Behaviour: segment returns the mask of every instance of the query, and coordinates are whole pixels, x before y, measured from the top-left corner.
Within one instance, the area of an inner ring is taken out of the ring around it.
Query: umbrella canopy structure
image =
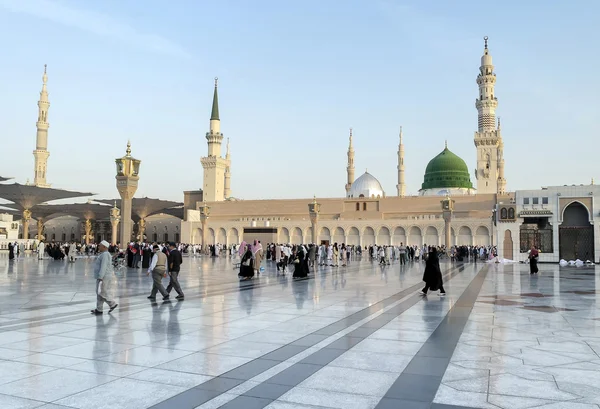
[[[158,199],[146,198],[132,198],[132,217],[136,222],[154,214],[167,212],[164,210],[183,205],[183,203]],[[116,204],[117,207],[121,208],[121,199],[102,199],[93,201],[110,205]]]
[[[110,216],[110,211],[112,207],[101,204],[93,203],[89,201],[86,203],[64,204],[56,205],[40,205],[33,208],[33,212],[38,218],[38,235],[41,235],[43,231],[43,221],[40,223],[42,216],[47,221],[53,218],[64,216],[74,216],[85,221],[86,243],[91,239],[91,234],[93,225],[92,221],[108,220]]]
[[[182,219],[184,218],[184,210],[183,206],[177,206],[179,207],[174,207],[166,209],[164,209],[153,214],[154,215],[163,214],[168,215]]]
[[[8,180],[12,179],[12,177],[4,177],[0,176],[0,182],[4,182]]]
[[[49,188],[43,188],[35,186],[15,183],[11,184],[0,184],[0,199],[15,203],[11,207],[16,207],[23,211],[23,238],[28,240],[28,227],[32,214],[31,210],[34,206],[51,201],[77,197],[92,196],[94,193],[84,192],[78,192]]]
[[[166,213],[168,209],[175,207],[182,207],[184,203],[178,202],[149,198],[132,198],[132,220],[138,224],[138,235],[142,238],[144,237],[145,227],[145,219],[149,216],[160,213]],[[121,199],[101,199],[99,200],[94,200],[97,202],[111,205],[115,204],[119,208],[121,208]]]

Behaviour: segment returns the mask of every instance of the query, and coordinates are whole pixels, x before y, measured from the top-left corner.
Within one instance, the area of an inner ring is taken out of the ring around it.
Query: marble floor
[[[114,289],[119,306],[113,313],[93,317],[89,311],[95,306],[93,259],[79,259],[75,264],[25,257],[10,263],[5,253],[0,255],[0,408],[90,409],[185,408],[352,409],[435,409],[486,408],[600,409],[600,311],[596,301],[600,295],[600,277],[596,270],[542,265],[540,276],[529,276],[526,265],[442,264],[447,296],[418,296],[424,265],[419,263],[382,267],[367,260],[354,260],[345,268],[322,267],[307,280],[294,281],[289,275],[277,275],[274,264],[267,261],[265,273],[251,282],[238,282],[231,259],[185,258],[180,278],[186,297],[184,301],[147,300],[152,281],[139,270],[130,270],[116,279]]]

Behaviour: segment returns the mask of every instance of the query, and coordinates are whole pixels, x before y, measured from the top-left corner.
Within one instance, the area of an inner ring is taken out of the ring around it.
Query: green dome
[[[459,188],[472,189],[473,186],[470,180],[469,172],[466,163],[461,158],[450,151],[446,147],[443,151],[431,160],[427,166],[421,190],[443,188]]]

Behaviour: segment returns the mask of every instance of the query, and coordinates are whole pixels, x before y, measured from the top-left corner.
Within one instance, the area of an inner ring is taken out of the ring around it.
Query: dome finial
[[[216,77],[214,78],[215,84],[215,88],[217,88],[218,84],[218,77]]]
[[[488,36],[484,36],[484,49],[487,50],[488,48]]]
[[[131,156],[131,144],[129,139],[127,143],[126,155],[127,157]]]
[[[448,144],[446,139],[445,142],[445,149],[448,149]]]

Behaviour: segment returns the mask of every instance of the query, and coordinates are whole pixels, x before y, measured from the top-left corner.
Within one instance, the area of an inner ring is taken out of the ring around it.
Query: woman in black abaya
[[[425,269],[423,277],[423,281],[427,284],[425,286],[421,291],[421,295],[427,295],[428,290],[435,291],[440,290],[440,296],[444,296],[446,294],[443,287],[442,276],[440,268],[438,255],[436,250],[434,247],[430,247]]]
[[[253,258],[253,254],[251,250],[249,245],[245,245],[245,243],[241,243],[245,246],[245,250],[241,258],[240,265],[240,271],[238,275],[242,280],[249,280],[253,278],[254,274]]]

